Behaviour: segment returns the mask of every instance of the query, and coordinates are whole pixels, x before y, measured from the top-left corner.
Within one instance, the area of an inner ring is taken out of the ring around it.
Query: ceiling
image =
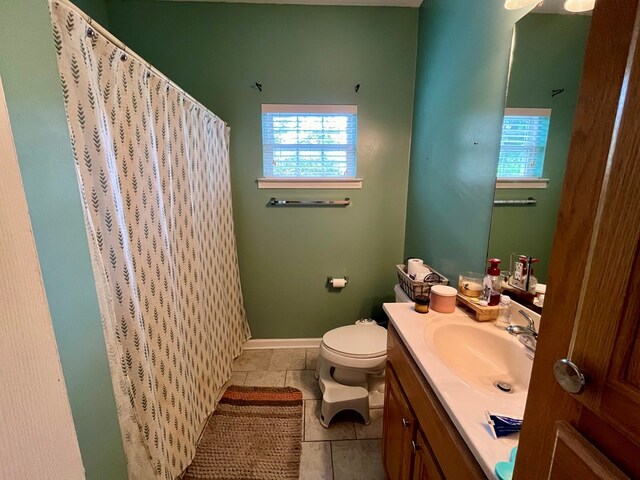
[[[306,5],[331,5],[354,6],[381,6],[404,7],[419,7],[423,0],[168,0],[171,1],[189,1],[212,2],[245,3],[295,4]],[[565,0],[542,0],[539,5],[532,10],[533,13],[556,14],[575,15],[575,13],[567,12],[563,7]],[[590,15],[592,12],[586,12],[579,15]],[[486,1],[484,0],[472,0],[475,1]]]
[[[242,3],[258,3],[281,4],[316,5],[329,5],[352,6],[382,6],[405,7],[419,7],[423,0],[169,0],[172,1],[190,1],[213,2]]]
[[[579,13],[575,13],[566,11],[563,6],[565,0],[544,0],[536,7],[532,11],[532,13],[556,14],[573,15],[591,15],[591,11]]]

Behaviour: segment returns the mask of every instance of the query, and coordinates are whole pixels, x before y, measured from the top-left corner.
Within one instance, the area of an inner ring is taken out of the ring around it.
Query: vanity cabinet
[[[383,437],[382,448],[386,472],[389,478],[407,479],[411,478],[412,442],[414,441],[416,420],[394,372],[387,368],[386,377],[383,428]]]
[[[425,435],[420,428],[416,433],[416,438],[412,444],[415,455],[413,462],[413,472],[411,478],[413,480],[437,480],[445,478],[440,468],[428,442]]]
[[[476,479],[486,479],[485,475],[469,449],[401,340],[391,324],[389,327],[383,426],[382,457],[386,475],[389,480]]]

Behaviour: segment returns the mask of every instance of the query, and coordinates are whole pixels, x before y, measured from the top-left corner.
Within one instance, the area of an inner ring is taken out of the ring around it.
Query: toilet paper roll
[[[422,259],[412,258],[407,261],[407,274],[410,275],[415,275],[421,271],[424,267]]]
[[[343,288],[345,287],[347,283],[346,279],[342,278],[334,278],[331,283],[332,287],[335,288]]]

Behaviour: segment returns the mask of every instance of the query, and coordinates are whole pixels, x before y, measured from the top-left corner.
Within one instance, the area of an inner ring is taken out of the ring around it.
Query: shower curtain
[[[228,144],[230,132],[223,121],[96,31],[73,6],[59,0],[51,0],[54,39],[74,156],[119,418],[130,478],[175,479],[192,460],[203,423],[214,408],[220,388],[230,376],[232,361],[249,335],[240,285],[231,203]]]

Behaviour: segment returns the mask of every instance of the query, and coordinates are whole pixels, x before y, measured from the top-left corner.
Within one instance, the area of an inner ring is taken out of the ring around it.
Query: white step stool
[[[370,424],[369,403],[369,393],[366,387],[362,386],[349,386],[338,383],[331,376],[331,366],[326,362],[322,361],[318,368],[319,384],[322,394],[322,400],[320,422],[324,428],[328,428],[331,421],[336,414],[344,410],[353,410],[361,415],[366,425]]]

